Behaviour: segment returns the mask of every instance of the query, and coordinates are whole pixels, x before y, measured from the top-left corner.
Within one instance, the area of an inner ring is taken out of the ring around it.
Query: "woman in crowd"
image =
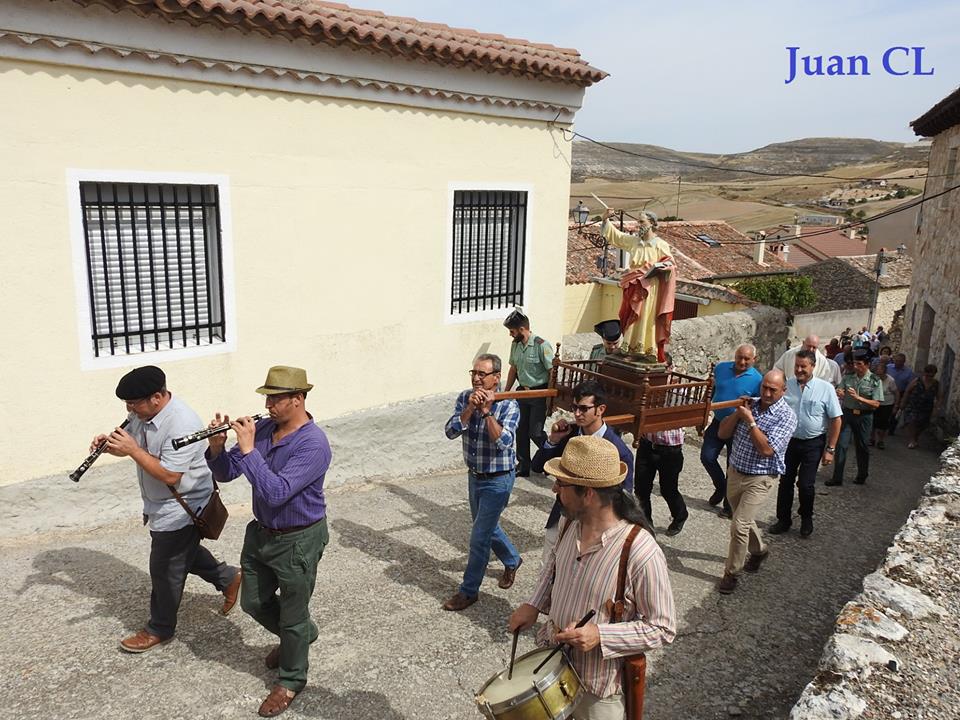
[[[937,369],[936,365],[929,364],[924,367],[921,375],[910,383],[896,406],[903,414],[901,420],[906,427],[910,440],[907,447],[914,450],[918,445],[919,435],[929,426],[931,418],[937,411],[941,399],[939,381],[935,379]]]
[[[887,369],[888,359],[881,355],[874,361],[872,370],[882,383],[884,399],[874,413],[873,429],[871,435],[870,446],[874,445],[879,449],[885,449],[885,441],[895,406],[899,400],[897,387],[893,377],[888,374]]]

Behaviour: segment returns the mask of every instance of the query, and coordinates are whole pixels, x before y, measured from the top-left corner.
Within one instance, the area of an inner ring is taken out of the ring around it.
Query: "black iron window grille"
[[[95,357],[209,345],[225,341],[221,232],[218,187],[214,185],[157,184],[80,182],[80,188],[91,318],[91,339]]]
[[[523,291],[527,206],[527,193],[520,191],[455,191],[454,200],[452,238],[453,243],[451,296],[450,311],[454,315],[494,309],[509,308],[523,304]]]

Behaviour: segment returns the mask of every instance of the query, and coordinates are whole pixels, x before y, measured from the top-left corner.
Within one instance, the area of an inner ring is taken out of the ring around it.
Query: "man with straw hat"
[[[621,486],[628,471],[611,442],[592,436],[571,437],[561,457],[546,462],[545,472],[556,479],[553,488],[566,512],[553,558],[544,567],[533,595],[510,616],[509,628],[512,632],[532,627],[541,612],[550,616],[537,637],[543,643],[566,643],[571,649],[569,656],[582,681],[586,693],[572,716],[578,720],[604,720],[624,717],[623,659],[672,642],[676,633],[675,608],[666,561],[635,498]],[[621,622],[611,622],[617,590],[618,569],[625,545],[628,549]],[[597,611],[593,621],[577,629],[574,624],[590,610]]]
[[[278,679],[259,709],[260,716],[271,717],[282,713],[306,684],[309,645],[317,639],[320,631],[310,617],[309,602],[315,586],[317,566],[328,541],[324,480],[332,457],[328,439],[305,408],[305,398],[314,385],[308,384],[305,369],[274,365],[256,392],[266,396],[265,405],[271,417],[255,422],[248,416],[231,421],[218,413],[209,427],[227,424],[236,432],[237,444],[225,453],[226,432],[210,437],[207,461],[217,482],[227,482],[244,473],[252,487],[254,519],[247,525],[241,557],[242,579],[240,607],[281,641],[265,658],[266,667],[278,670]]]

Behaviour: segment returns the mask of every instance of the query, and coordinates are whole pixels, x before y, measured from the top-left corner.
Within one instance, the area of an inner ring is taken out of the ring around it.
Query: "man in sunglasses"
[[[545,444],[535,455],[531,463],[531,468],[536,472],[544,472],[545,463],[549,460],[561,457],[568,442],[573,436],[596,436],[607,440],[616,447],[621,460],[629,468],[623,485],[628,492],[633,491],[634,465],[633,454],[614,429],[608,426],[603,419],[606,411],[606,394],[597,381],[591,380],[580,384],[574,388],[574,420],[572,424],[563,419],[557,421],[552,427]],[[546,524],[543,556],[545,559],[556,543],[558,533],[558,523],[563,509],[558,495]]]
[[[505,566],[498,584],[501,589],[509,589],[513,584],[517,570],[523,559],[499,524],[500,515],[507,506],[516,476],[516,458],[514,442],[521,411],[516,400],[502,400],[494,402],[495,393],[500,389],[501,358],[492,354],[481,354],[475,360],[470,374],[472,387],[459,393],[454,411],[444,427],[448,439],[462,438],[463,456],[468,469],[468,493],[473,524],[467,565],[460,589],[443,604],[443,610],[461,611],[476,602],[492,549]]]

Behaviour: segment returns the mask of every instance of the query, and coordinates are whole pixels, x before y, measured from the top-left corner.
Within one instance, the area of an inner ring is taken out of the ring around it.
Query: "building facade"
[[[928,363],[936,364],[944,395],[944,414],[955,428],[960,418],[960,380],[957,376],[956,354],[960,349],[960,205],[960,136],[960,88],[911,123],[918,136],[933,138],[924,197],[919,223],[920,228],[914,253],[915,272],[907,302],[903,330],[903,348],[915,367],[919,368]]]
[[[117,379],[132,367],[153,363],[165,368],[171,389],[201,413],[253,414],[263,403],[253,392],[273,364],[302,365],[316,387],[308,403],[318,420],[464,388],[473,356],[483,350],[508,355],[509,337],[500,322],[516,304],[525,306],[543,336],[560,336],[571,149],[562,132],[581,105],[586,87],[605,76],[571,51],[324,3],[161,0],[11,0],[0,5],[0,91],[8,101],[0,118],[0,203],[10,236],[0,288],[6,319],[0,374],[11,381],[0,403],[0,484],[71,469],[85,454],[90,437],[119,425],[126,411],[113,394]],[[29,420],[46,432],[22,432]]]

